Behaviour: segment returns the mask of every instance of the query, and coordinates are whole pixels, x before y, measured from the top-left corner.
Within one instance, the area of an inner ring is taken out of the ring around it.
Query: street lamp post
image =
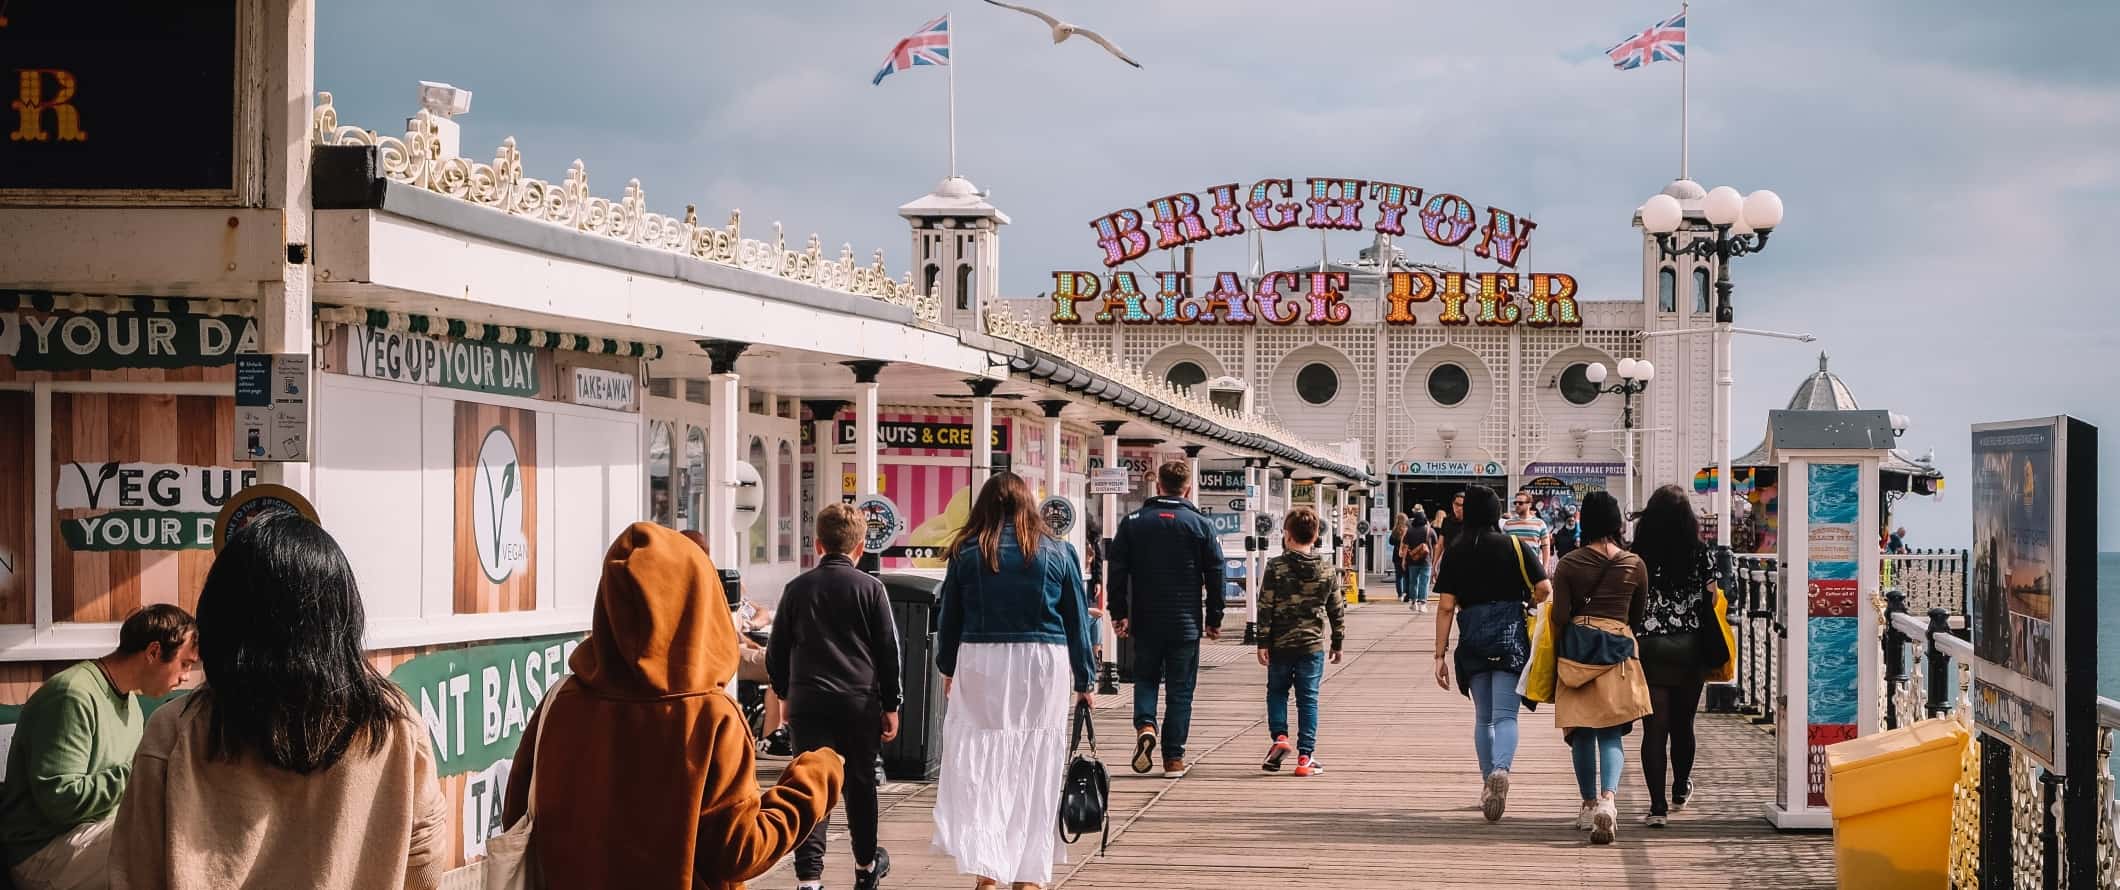
[[[1709,229],[1687,229],[1683,240],[1678,236],[1685,214],[1677,198],[1662,193],[1652,197],[1640,207],[1644,230],[1656,236],[1660,255],[1667,260],[1687,255],[1702,260],[1714,258],[1716,270],[1715,347],[1716,401],[1714,438],[1718,470],[1714,499],[1718,545],[1728,548],[1731,537],[1731,401],[1734,382],[1731,355],[1731,338],[1734,315],[1731,300],[1730,259],[1763,251],[1772,230],[1782,221],[1783,205],[1776,192],[1762,189],[1745,196],[1727,185],[1710,190],[1703,199],[1701,208]]]
[[[1618,363],[1616,371],[1621,381],[1608,387],[1603,385],[1609,375],[1605,365],[1592,363],[1585,370],[1585,377],[1602,393],[1620,394],[1623,398],[1623,418],[1622,431],[1625,438],[1625,480],[1627,513],[1633,513],[1635,495],[1633,434],[1635,423],[1632,401],[1635,396],[1645,391],[1655,373],[1654,365],[1649,361],[1623,357]]]

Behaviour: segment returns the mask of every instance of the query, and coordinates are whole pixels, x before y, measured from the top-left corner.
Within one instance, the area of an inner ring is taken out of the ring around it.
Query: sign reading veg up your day
[[[55,468],[58,475],[54,504],[56,510],[110,510],[100,515],[61,519],[58,529],[69,548],[78,551],[211,549],[217,511],[231,496],[256,482],[255,469],[113,461],[99,464],[70,461]]]
[[[447,340],[423,335],[362,326],[348,326],[349,344],[347,356],[354,374],[378,379],[513,396],[535,397],[540,391],[536,350],[524,347],[467,340]]]
[[[121,368],[172,368],[229,365],[237,354],[255,352],[259,338],[254,321],[240,316],[207,316],[184,313],[96,312],[47,314],[0,311],[0,356],[9,357],[17,370],[105,370]]]

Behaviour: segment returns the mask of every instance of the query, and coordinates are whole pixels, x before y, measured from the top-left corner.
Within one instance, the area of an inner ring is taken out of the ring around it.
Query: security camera
[[[472,91],[444,83],[419,81],[420,104],[423,108],[432,114],[446,118],[468,113],[472,97]]]

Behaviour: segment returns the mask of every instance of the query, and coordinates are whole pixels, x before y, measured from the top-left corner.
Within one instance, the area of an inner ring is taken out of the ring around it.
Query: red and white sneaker
[[[1270,747],[1262,764],[1262,770],[1269,772],[1279,772],[1286,757],[1294,752],[1294,748],[1285,735],[1277,737]]]
[[[1299,755],[1293,774],[1298,777],[1307,777],[1320,774],[1324,771],[1323,765],[1311,755]]]

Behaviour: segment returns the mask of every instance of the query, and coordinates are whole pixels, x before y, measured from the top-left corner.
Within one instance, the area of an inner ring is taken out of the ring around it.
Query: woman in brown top
[[[1555,707],[1556,725],[1562,729],[1572,749],[1574,769],[1583,801],[1576,828],[1591,831],[1592,844],[1610,844],[1615,837],[1617,819],[1615,795],[1624,761],[1623,739],[1636,720],[1650,713],[1649,693],[1635,651],[1632,625],[1639,620],[1647,593],[1647,570],[1642,561],[1622,547],[1623,516],[1617,502],[1609,493],[1595,492],[1586,495],[1579,517],[1583,544],[1561,559],[1554,574],[1551,619],[1559,661]]]
[[[445,808],[426,731],[406,697],[363,656],[364,610],[349,562],[330,535],[304,518],[273,514],[231,536],[204,583],[197,609],[197,649],[205,670],[205,688],[155,711],[136,754],[129,789],[113,830],[111,885],[115,890],[259,890],[300,887],[324,890],[429,890],[439,885],[446,855]]]

